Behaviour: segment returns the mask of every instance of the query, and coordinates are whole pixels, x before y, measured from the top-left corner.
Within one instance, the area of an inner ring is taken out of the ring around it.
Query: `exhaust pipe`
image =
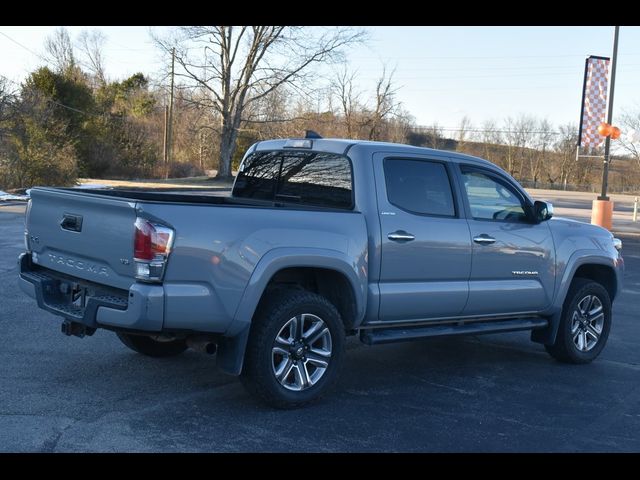
[[[215,354],[217,350],[217,345],[209,337],[203,336],[191,336],[186,339],[187,346],[192,349],[201,353],[211,355]]]

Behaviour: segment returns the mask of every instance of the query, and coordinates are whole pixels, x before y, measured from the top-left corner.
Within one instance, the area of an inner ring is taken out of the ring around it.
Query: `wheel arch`
[[[238,375],[242,370],[246,345],[252,321],[258,307],[273,284],[294,284],[302,279],[302,286],[312,284],[319,294],[325,296],[335,305],[342,317],[346,329],[356,328],[363,319],[366,306],[366,273],[355,269],[358,262],[351,260],[342,252],[326,249],[304,248],[278,248],[270,251],[258,262],[244,292],[231,324],[218,350],[218,366],[227,373]],[[341,298],[346,290],[347,295]]]
[[[617,290],[617,278],[613,267],[602,264],[587,263],[579,266],[576,270],[572,278],[572,283],[575,278],[583,278],[594,281],[602,285],[609,295],[611,302],[614,300]]]
[[[551,345],[555,342],[562,314],[563,306],[572,283],[575,278],[587,278],[601,284],[608,292],[612,303],[616,295],[618,287],[618,279],[613,261],[607,257],[603,257],[601,253],[587,254],[583,252],[576,252],[571,258],[558,287],[552,311],[549,315],[549,326],[541,329],[531,330],[531,341],[547,345]]]

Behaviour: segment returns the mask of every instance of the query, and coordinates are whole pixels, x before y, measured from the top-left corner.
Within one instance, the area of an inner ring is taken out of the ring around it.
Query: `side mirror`
[[[540,222],[548,220],[553,217],[553,205],[549,202],[541,201],[537,200],[534,204],[534,217],[537,222]]]

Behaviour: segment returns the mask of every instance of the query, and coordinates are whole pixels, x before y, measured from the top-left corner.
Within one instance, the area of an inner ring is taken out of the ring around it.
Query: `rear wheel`
[[[138,353],[152,357],[166,357],[175,356],[184,352],[187,348],[186,342],[182,340],[173,339],[160,336],[151,336],[139,335],[117,332],[117,336],[125,346]]]
[[[561,319],[555,343],[551,345],[545,345],[547,352],[557,360],[562,362],[578,364],[589,363],[597,357],[605,346],[611,326],[611,303],[608,293],[604,287],[598,283],[587,279],[576,278],[573,282],[564,305]]]
[[[274,295],[255,317],[247,348],[241,380],[250,392],[275,408],[292,408],[301,406],[315,400],[328,391],[335,384],[344,353],[344,327],[338,311],[325,297],[306,291],[285,291]]]

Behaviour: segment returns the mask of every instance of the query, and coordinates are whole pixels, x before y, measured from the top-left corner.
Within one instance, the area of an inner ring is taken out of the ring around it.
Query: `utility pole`
[[[168,178],[172,159],[173,131],[172,133],[173,117],[174,89],[174,75],[175,53],[175,48],[176,47],[172,48],[171,67],[170,94],[170,99],[168,109],[167,145],[166,157],[167,167],[166,174],[166,178]]]
[[[168,145],[169,147],[168,138],[168,127],[169,109],[168,105],[165,105],[164,112],[164,124],[163,147],[163,159],[164,177],[168,179]]]
[[[613,104],[614,98],[615,78],[616,72],[617,56],[619,32],[619,26],[615,26],[613,52],[611,63],[611,77],[609,99],[608,107],[607,124],[612,125]],[[604,164],[602,182],[602,190],[598,200],[610,200],[607,195],[609,166],[610,162],[610,148],[611,138],[609,134],[605,139]]]
[[[204,137],[202,128],[199,133],[199,138],[200,142],[199,149],[199,160],[200,168],[204,170],[203,166],[204,162],[203,163],[204,143]]]
[[[204,49],[204,76],[203,76],[205,84],[207,81],[207,53],[206,55],[207,46],[205,46]]]

